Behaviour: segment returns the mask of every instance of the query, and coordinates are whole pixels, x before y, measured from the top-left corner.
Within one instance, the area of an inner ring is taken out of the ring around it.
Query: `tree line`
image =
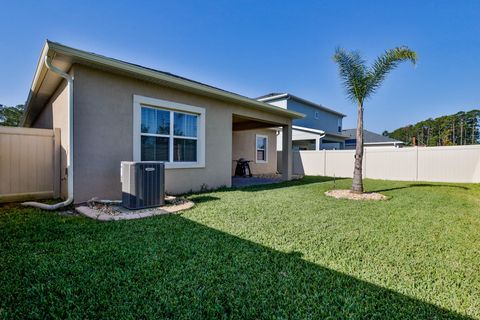
[[[24,105],[8,106],[0,104],[0,126],[19,126],[22,115],[23,115]]]
[[[413,145],[415,140],[418,145],[431,146],[465,145],[480,144],[480,110],[475,109],[467,112],[461,111],[451,115],[442,116],[432,119],[432,118],[399,128],[391,132],[385,131],[383,134],[397,140],[403,141],[408,145]]]

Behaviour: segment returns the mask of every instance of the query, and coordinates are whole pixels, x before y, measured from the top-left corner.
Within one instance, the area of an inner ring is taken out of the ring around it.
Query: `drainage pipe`
[[[35,202],[25,202],[21,204],[24,206],[30,206],[46,210],[56,210],[63,207],[70,205],[73,201],[73,155],[74,140],[73,137],[73,83],[74,77],[62,71],[53,65],[47,56],[45,56],[45,64],[48,69],[64,78],[67,82],[68,98],[68,115],[67,113],[68,120],[68,124],[69,142],[67,154],[67,177],[68,193],[68,197],[65,201],[55,204],[51,205]]]

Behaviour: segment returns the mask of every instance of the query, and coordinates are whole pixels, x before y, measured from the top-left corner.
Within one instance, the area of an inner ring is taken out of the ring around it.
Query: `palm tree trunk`
[[[358,103],[357,118],[356,141],[355,161],[354,170],[353,176],[352,189],[351,189],[353,193],[363,193],[362,167],[364,147],[363,146],[363,103]]]

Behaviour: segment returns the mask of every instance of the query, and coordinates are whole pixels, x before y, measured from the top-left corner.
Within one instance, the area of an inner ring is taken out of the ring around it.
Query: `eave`
[[[26,104],[24,116],[21,122],[21,126],[29,126],[34,119],[39,108],[43,108],[62,80],[61,78],[51,72],[45,67],[43,62],[46,55],[52,59],[52,63],[56,65],[65,72],[69,72],[73,64],[78,63],[93,66],[111,72],[119,72],[123,74],[177,89],[241,105],[245,107],[251,108],[286,117],[292,119],[299,119],[304,117],[305,115],[301,113],[284,109],[231,92],[168,73],[162,71],[156,70],[119,60],[65,46],[61,44],[53,42],[47,40],[41,54],[33,80]]]

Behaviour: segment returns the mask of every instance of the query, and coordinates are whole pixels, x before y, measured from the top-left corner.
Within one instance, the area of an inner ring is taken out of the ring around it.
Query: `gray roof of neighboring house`
[[[291,99],[317,108],[324,111],[344,117],[347,116],[344,114],[336,111],[319,104],[299,97],[291,94],[289,93],[268,93],[268,94],[255,98],[255,99],[263,102],[267,102],[284,99]]]
[[[376,133],[371,131],[365,130],[364,131],[364,143],[392,143],[403,144],[404,142],[385,136]],[[342,134],[347,137],[351,139],[355,139],[356,137],[356,129],[344,129],[346,130],[342,130]]]

